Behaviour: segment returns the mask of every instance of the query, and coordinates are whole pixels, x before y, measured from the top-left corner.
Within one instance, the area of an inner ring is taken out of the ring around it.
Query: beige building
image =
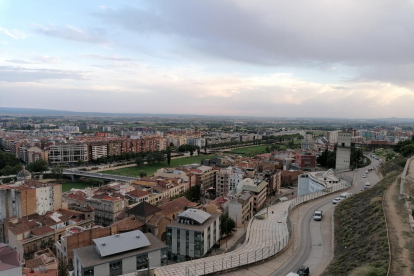
[[[88,161],[88,151],[87,144],[81,143],[61,143],[63,144],[58,144],[50,146],[49,158],[49,162],[53,164],[71,163],[75,163],[79,161]]]
[[[262,179],[256,179],[246,178],[240,182],[239,185],[242,186],[242,190],[250,192],[253,196],[253,208],[254,212],[255,212],[259,211],[264,204],[266,200],[267,192],[269,183],[265,181]]]
[[[253,195],[249,192],[242,192],[230,201],[228,209],[228,215],[236,222],[236,226],[240,228],[241,227],[253,217],[254,203],[254,199]]]

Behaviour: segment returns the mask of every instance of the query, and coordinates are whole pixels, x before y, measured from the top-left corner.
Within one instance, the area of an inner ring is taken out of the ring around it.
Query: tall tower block
[[[352,135],[352,131],[345,130],[347,131],[342,131],[338,133],[338,140],[336,156],[336,170],[339,171],[349,170],[350,168],[351,147]]]

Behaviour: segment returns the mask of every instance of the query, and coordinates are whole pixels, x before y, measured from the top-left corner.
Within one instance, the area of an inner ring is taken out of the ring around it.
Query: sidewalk
[[[228,236],[220,241],[220,249],[224,250],[223,254],[224,253],[228,251],[232,248],[232,250],[236,249],[231,247],[234,245],[239,241],[246,232],[245,230],[247,227],[248,222],[246,223],[245,223],[244,227],[239,228],[238,227],[236,232]],[[244,241],[239,244],[241,244],[245,241],[243,240]]]

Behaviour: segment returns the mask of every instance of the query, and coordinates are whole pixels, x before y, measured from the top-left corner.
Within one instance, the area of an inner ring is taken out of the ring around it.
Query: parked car
[[[321,221],[323,214],[323,212],[318,210],[314,212],[314,220],[317,221]]]
[[[345,192],[347,193],[342,193],[340,196],[341,201],[343,199],[347,199],[345,198],[349,197],[353,195],[353,193],[351,193]]]
[[[342,199],[338,197],[339,198],[335,198],[332,202],[334,204],[336,204]]]

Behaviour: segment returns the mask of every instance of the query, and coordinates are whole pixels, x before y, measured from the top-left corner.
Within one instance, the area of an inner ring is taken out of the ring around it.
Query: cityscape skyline
[[[225,1],[200,1],[191,5],[183,1],[97,1],[61,3],[46,1],[35,3],[28,1],[5,1],[0,4],[0,103],[4,107],[68,110],[82,112],[208,115],[269,117],[388,118],[412,118],[414,58],[412,54],[414,39],[409,34],[414,19],[408,15],[414,10],[412,1],[370,1],[363,4],[357,1],[325,2],[302,1],[300,6],[289,1]]]

